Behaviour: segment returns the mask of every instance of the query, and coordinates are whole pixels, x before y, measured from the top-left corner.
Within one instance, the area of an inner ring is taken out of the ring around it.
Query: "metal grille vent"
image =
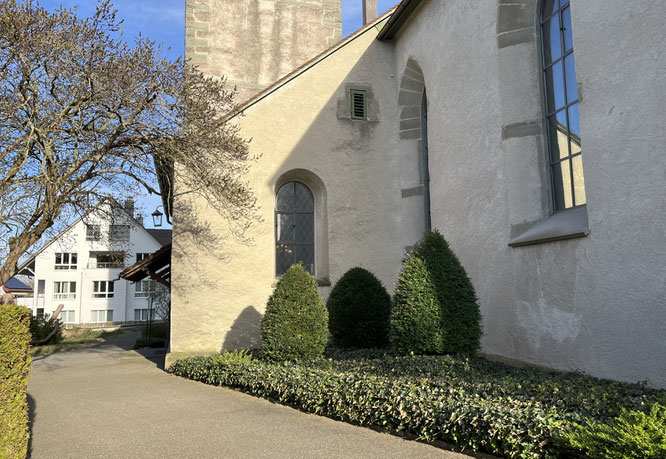
[[[366,92],[357,90],[351,90],[351,98],[352,112],[351,117],[352,119],[365,120],[367,119],[367,114]]]

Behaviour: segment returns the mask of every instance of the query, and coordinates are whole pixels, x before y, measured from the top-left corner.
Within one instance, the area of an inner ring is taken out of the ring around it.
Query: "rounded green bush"
[[[441,316],[443,333],[442,352],[450,354],[464,354],[473,355],[478,351],[482,332],[481,327],[481,316],[474,288],[464,268],[442,235],[436,231],[430,231],[414,250],[413,255],[424,261],[426,268],[433,283],[441,309]]]
[[[369,271],[363,268],[356,267],[347,271],[336,284],[330,294],[327,304],[329,316],[329,329],[335,344],[344,347],[369,348],[385,347],[388,343],[391,305],[391,298],[381,282]]]
[[[316,280],[300,265],[293,265],[281,278],[268,301],[265,314],[261,322],[261,333],[263,352],[268,359],[279,361],[296,360],[309,360],[321,357],[327,342],[328,328],[328,314],[318,290]]]
[[[406,259],[397,283],[391,315],[391,337],[395,348],[398,352],[406,354],[412,352],[416,354],[436,354],[442,352],[443,334],[442,326],[441,309],[437,296],[436,289],[426,264],[421,258],[411,255]]]

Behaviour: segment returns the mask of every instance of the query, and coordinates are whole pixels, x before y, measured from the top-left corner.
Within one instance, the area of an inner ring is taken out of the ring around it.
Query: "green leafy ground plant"
[[[590,457],[614,459],[661,459],[666,458],[666,407],[656,402],[648,412],[640,410],[628,410],[622,407],[620,415],[607,422],[588,422],[566,435],[571,445],[586,452]]]
[[[338,351],[332,358],[306,362],[271,362],[245,356],[241,361],[236,357],[195,357],[177,361],[168,369],[171,373],[210,384],[234,387],[251,394],[271,399],[315,413],[363,425],[379,427],[394,432],[404,432],[426,441],[444,441],[463,451],[474,450],[510,457],[565,457],[582,456],[585,451],[567,441],[567,435],[586,422],[605,423],[620,415],[623,409],[636,410],[654,403],[664,396],[664,392],[636,385],[600,380],[577,373],[565,374],[525,368],[519,369],[483,359],[446,356],[395,356],[377,351]]]

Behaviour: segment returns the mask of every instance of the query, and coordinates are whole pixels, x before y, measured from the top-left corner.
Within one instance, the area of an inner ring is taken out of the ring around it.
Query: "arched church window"
[[[424,203],[425,225],[425,231],[431,231],[431,202],[430,187],[429,164],[428,139],[428,120],[427,107],[428,103],[427,99],[426,90],[424,89],[422,98],[421,115],[422,144],[423,166],[423,178],[422,176],[424,191]]]
[[[291,181],[283,184],[277,191],[275,212],[276,228],[276,274],[281,277],[292,265],[301,263],[306,270],[314,275],[314,199],[311,190],[301,182]]]
[[[582,159],[580,123],[579,118],[579,98],[576,80],[569,0],[543,0],[541,12],[541,32],[545,106],[550,157],[550,166],[554,212],[586,204]]]

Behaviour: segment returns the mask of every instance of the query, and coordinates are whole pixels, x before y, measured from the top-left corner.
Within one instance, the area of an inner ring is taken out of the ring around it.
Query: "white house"
[[[46,244],[19,267],[19,272],[34,277],[34,295],[31,307],[34,315],[52,314],[60,304],[65,305],[59,317],[66,324],[117,323],[148,320],[150,280],[146,280],[133,284],[119,278],[119,272],[156,251],[171,241],[171,230],[146,229],[133,216],[133,204],[130,200],[125,206],[101,204],[84,215]]]

